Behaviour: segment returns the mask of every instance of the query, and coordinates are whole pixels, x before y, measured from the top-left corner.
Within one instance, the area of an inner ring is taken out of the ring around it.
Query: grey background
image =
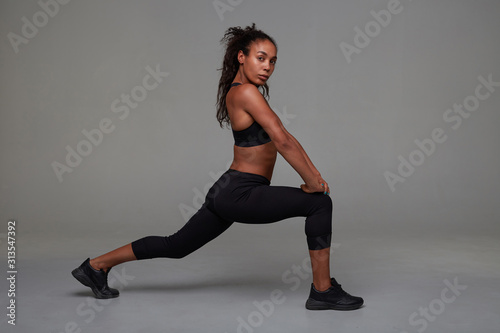
[[[276,39],[279,47],[277,67],[270,81],[270,105],[282,118],[287,128],[301,143],[332,188],[334,204],[334,241],[347,245],[351,241],[381,237],[383,244],[417,242],[414,248],[425,249],[427,237],[446,238],[459,248],[462,237],[486,237],[496,245],[499,236],[500,134],[500,86],[455,130],[443,118],[445,111],[474,93],[479,75],[500,82],[499,1],[401,0],[401,11],[348,62],[339,45],[343,42],[354,45],[355,27],[363,28],[375,18],[369,12],[384,10],[391,1],[330,1],[250,0],[223,2],[230,8],[219,16],[212,1],[72,1],[59,7],[59,12],[15,53],[7,34],[22,34],[23,16],[33,23],[33,16],[42,9],[36,1],[0,1],[0,221],[17,220],[18,260],[34,258],[79,258],[70,265],[148,234],[172,234],[188,219],[182,211],[199,204],[200,196],[232,160],[232,141],[230,130],[220,129],[215,117],[216,94],[223,49],[219,41],[227,27],[254,23]],[[272,225],[255,227],[235,224],[211,249],[229,247],[229,252],[244,247],[250,254],[258,246],[275,252],[274,263],[289,245],[305,250],[302,218]],[[91,153],[60,182],[51,165],[55,161],[65,164],[66,146],[74,148],[85,138],[81,131],[96,129],[103,118],[109,118],[115,127]],[[392,192],[383,174],[388,171],[396,174],[400,155],[407,159],[418,148],[414,141],[428,139],[435,128],[442,128],[448,138]],[[113,101],[142,83],[147,67],[156,68],[169,74],[123,121],[111,110]],[[302,179],[279,157],[272,185],[300,186]],[[5,241],[5,227],[0,230]]]
[[[496,91],[455,131],[442,119],[445,111],[474,93],[480,75],[500,81],[498,32],[500,28],[498,17],[500,5],[495,1],[402,1],[401,10],[349,64],[338,45],[343,41],[354,46],[355,28],[374,20],[369,11],[386,9],[388,1],[352,2],[306,1],[244,1],[223,14],[221,21],[211,1],[172,2],[168,1],[92,1],[67,3],[27,44],[20,44],[17,55],[6,36],[10,31],[20,35],[23,15],[31,19],[40,8],[36,1],[2,3],[1,99],[1,219],[18,218],[21,232],[42,233],[48,229],[66,234],[121,230],[136,232],[141,229],[160,230],[167,225],[180,226],[185,222],[178,205],[193,205],[194,191],[213,181],[209,174],[223,171],[232,157],[231,131],[220,129],[214,117],[218,74],[223,50],[218,41],[227,27],[254,23],[277,39],[279,62],[270,83],[272,108],[295,116],[286,126],[302,144],[331,186],[336,207],[335,224],[349,229],[398,230],[409,232],[448,230],[499,232],[499,188],[500,92]],[[404,183],[397,183],[393,193],[384,176],[385,171],[397,173],[399,155],[407,158],[417,147],[413,140],[429,138],[435,127],[443,128],[447,138]],[[102,118],[109,118],[116,128],[70,173],[64,173],[60,183],[50,163],[65,163],[67,144],[75,150],[79,141],[86,139],[80,131],[97,129]],[[171,74],[122,120],[111,109],[111,102],[142,82],[148,65]],[[298,186],[302,181],[281,157],[272,183]]]

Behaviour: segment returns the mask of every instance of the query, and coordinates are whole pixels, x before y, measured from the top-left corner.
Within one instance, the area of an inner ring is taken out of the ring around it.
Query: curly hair
[[[220,42],[225,45],[225,53],[222,66],[222,68],[217,69],[222,71],[219,82],[217,98],[217,120],[222,128],[224,124],[229,125],[230,121],[225,101],[231,84],[235,77],[239,69],[240,65],[237,58],[240,49],[247,57],[249,53],[251,43],[257,40],[269,40],[277,49],[277,45],[274,39],[262,31],[257,29],[254,22],[252,25],[245,28],[244,29],[238,26],[227,29],[223,37]],[[267,83],[262,86],[263,90],[263,94],[266,99],[269,95],[269,88]]]

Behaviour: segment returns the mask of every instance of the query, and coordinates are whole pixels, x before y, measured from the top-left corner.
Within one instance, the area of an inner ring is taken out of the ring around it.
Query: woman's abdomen
[[[271,180],[272,175],[277,155],[277,149],[272,141],[263,145],[251,147],[242,147],[234,146],[234,157],[233,162],[230,168],[235,170],[262,175],[269,180]]]

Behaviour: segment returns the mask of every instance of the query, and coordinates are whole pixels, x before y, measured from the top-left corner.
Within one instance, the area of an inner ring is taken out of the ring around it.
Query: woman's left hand
[[[328,183],[321,177],[317,177],[317,184],[311,185],[307,184],[303,184],[300,186],[303,191],[307,193],[310,193],[323,192],[323,194],[328,195],[330,194],[330,191]]]

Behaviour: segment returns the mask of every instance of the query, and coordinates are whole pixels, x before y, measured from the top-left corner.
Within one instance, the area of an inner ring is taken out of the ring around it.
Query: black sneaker
[[[344,291],[334,278],[331,278],[331,287],[325,291],[318,291],[315,289],[313,284],[311,284],[311,289],[309,297],[306,303],[306,308],[309,310],[325,310],[329,309],[336,310],[354,310],[360,308],[364,302],[362,298],[360,297],[353,296]]]
[[[72,275],[80,282],[84,285],[91,288],[96,298],[101,299],[115,298],[119,296],[119,290],[108,287],[107,279],[110,269],[106,272],[102,269],[98,271],[93,268],[90,264],[90,257],[77,268],[72,271]]]

